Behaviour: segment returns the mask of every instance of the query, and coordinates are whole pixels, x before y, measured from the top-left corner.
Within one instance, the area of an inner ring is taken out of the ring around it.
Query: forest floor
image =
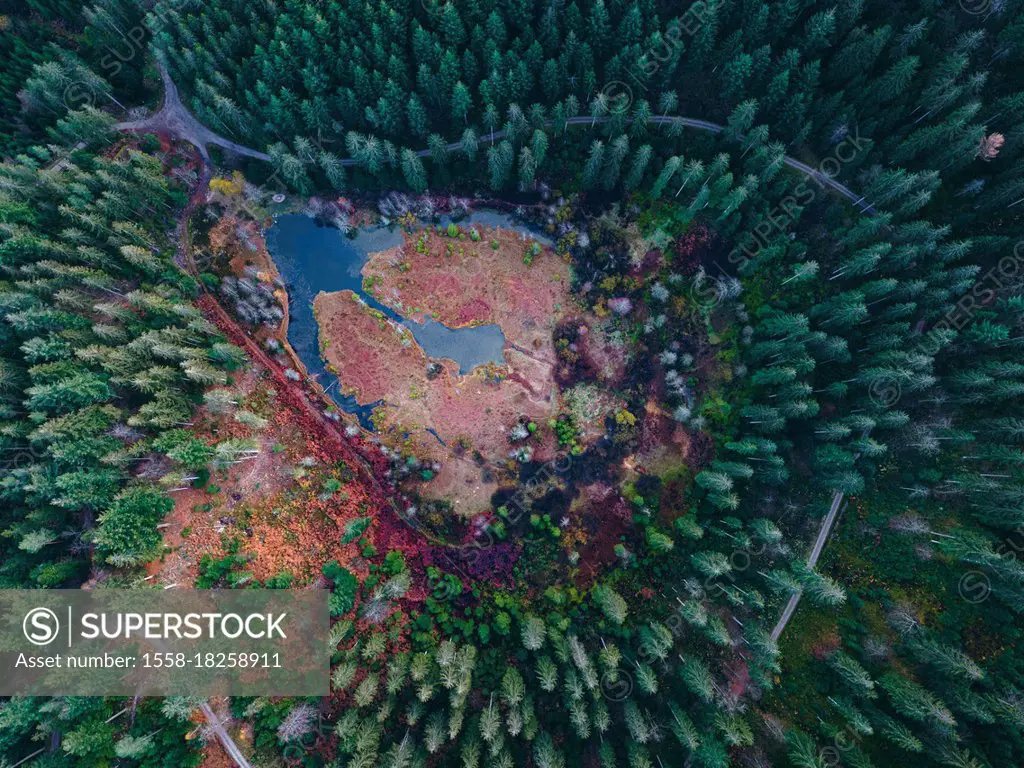
[[[364,514],[369,503],[368,490],[356,482],[346,483],[342,491],[321,499],[323,483],[342,472],[338,451],[323,443],[298,412],[279,396],[280,392],[266,370],[256,366],[237,377],[232,388],[241,407],[267,421],[267,426],[254,435],[256,454],[215,472],[202,488],[191,487],[174,494],[175,508],[165,520],[164,542],[171,551],[155,564],[161,582],[190,586],[198,575],[201,557],[224,558],[233,539],[241,543],[241,551],[252,558],[245,569],[261,582],[284,571],[293,574],[298,585],[316,580],[324,563],[333,559],[346,564],[359,558],[355,547],[343,547],[339,543],[344,524]],[[242,426],[230,415],[213,414],[201,407],[194,418],[193,432],[210,442],[251,435],[253,431]],[[351,570],[365,570],[356,563]]]

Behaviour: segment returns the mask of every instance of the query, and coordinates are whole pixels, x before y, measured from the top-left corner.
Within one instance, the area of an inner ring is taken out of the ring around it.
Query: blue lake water
[[[352,239],[333,227],[319,226],[314,219],[303,215],[285,215],[277,218],[266,234],[267,246],[288,289],[290,315],[288,337],[290,343],[310,374],[316,376],[343,409],[358,416],[364,427],[375,403],[361,406],[354,398],[342,395],[338,390],[334,376],[326,371],[319,351],[318,328],[311,304],[317,293],[351,290],[369,305],[407,328],[429,357],[450,359],[456,362],[463,374],[470,372],[474,367],[491,362],[503,364],[504,335],[498,325],[490,325],[453,329],[430,319],[423,324],[404,318],[363,291],[361,271],[370,253],[389,249],[402,244],[401,230],[381,228],[363,229]],[[499,221],[479,221],[494,226],[503,226]]]
[[[494,210],[483,209],[479,210],[472,210],[468,215],[456,222],[463,226],[477,225],[500,228],[519,232],[522,237],[527,240],[535,240],[546,246],[553,246],[555,241],[546,235],[518,224],[507,214]],[[446,224],[450,220],[446,217],[442,217],[442,224]]]

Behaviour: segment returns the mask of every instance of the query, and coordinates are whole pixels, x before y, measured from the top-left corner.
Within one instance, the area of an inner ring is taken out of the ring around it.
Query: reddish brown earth
[[[236,764],[224,753],[223,749],[216,740],[212,740],[205,745],[202,750],[202,759],[200,764],[200,768],[231,768]]]
[[[577,549],[580,553],[580,587],[588,585],[600,577],[612,563],[616,562],[615,545],[632,529],[632,510],[616,489],[601,482],[582,487],[580,496],[575,500],[570,510],[570,519],[580,519],[584,539],[577,544]]]

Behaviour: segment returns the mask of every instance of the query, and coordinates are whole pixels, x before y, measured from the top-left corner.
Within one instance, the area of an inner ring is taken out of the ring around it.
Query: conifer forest
[[[331,676],[327,696],[0,696],[0,768],[249,768],[673,768],[1017,768],[1024,765],[1024,0],[0,0],[0,590],[318,589],[328,596],[330,633],[318,641]]]

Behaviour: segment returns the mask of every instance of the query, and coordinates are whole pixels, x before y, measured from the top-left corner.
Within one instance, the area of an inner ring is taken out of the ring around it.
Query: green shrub
[[[391,550],[385,557],[381,568],[389,575],[395,575],[405,570],[406,566],[404,555],[401,551],[395,550]]]
[[[334,585],[329,600],[330,612],[332,617],[342,616],[350,611],[354,606],[359,587],[358,579],[349,571],[333,559],[323,566],[322,572],[325,577],[332,581]]]

